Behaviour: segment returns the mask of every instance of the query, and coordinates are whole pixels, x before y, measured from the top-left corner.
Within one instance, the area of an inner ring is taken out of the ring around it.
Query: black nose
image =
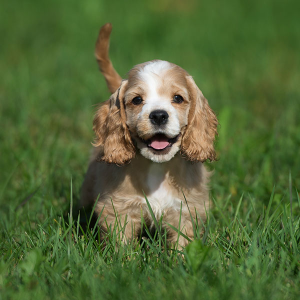
[[[152,124],[157,125],[163,125],[167,123],[169,116],[167,112],[163,110],[155,110],[150,113],[149,118],[150,119]]]

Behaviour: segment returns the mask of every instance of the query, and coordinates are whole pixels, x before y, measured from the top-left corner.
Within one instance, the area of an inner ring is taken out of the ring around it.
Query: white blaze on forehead
[[[157,94],[157,90],[162,83],[162,76],[164,72],[171,68],[171,64],[169,62],[165,61],[155,61],[148,64],[142,69],[138,72],[142,80],[147,84],[148,88],[148,93],[147,98],[153,99],[151,98],[153,98],[157,100],[159,98]]]
[[[149,63],[145,65],[143,69],[139,72],[143,73],[142,72],[148,73],[150,72],[158,75],[162,72],[171,68],[172,66],[169,62],[165,61],[158,60]]]
[[[170,95],[158,95],[158,89],[162,87],[164,73],[173,66],[168,61],[155,61],[148,64],[142,69],[139,72],[139,76],[145,83],[147,87],[145,103],[140,114],[140,117],[147,117],[152,111],[157,110],[164,110],[168,113],[169,117],[168,122],[166,126],[166,134],[173,136],[179,134],[180,130],[180,125],[176,109],[172,106],[171,102]]]

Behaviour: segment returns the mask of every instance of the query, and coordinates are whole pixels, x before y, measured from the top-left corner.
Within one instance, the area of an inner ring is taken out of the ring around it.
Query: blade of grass
[[[213,196],[212,199],[212,200],[215,206],[218,210],[218,212],[224,221],[225,224],[228,224],[230,222],[229,219],[227,219],[218,205],[216,200]]]
[[[191,220],[192,223],[194,236],[196,236],[196,228],[194,219],[191,214],[191,213],[187,200],[183,191],[182,189],[182,193],[186,204],[188,209]]]
[[[143,192],[148,208],[152,219],[159,234],[160,237],[161,235],[160,227],[156,218],[153,211],[151,206],[149,202],[145,193]]]
[[[192,242],[192,240],[186,235],[179,230],[174,226],[166,222],[167,225],[175,231],[186,239],[190,242]]]
[[[274,184],[270,199],[268,205],[264,218],[264,228],[263,233],[266,230],[269,217],[269,214],[271,207],[274,197],[275,193],[275,186]]]
[[[68,256],[70,260],[71,251],[72,239],[72,235],[73,217],[73,192],[72,179],[71,177],[70,192],[70,205],[69,222],[69,235],[68,252]]]
[[[291,219],[293,215],[292,197],[292,181],[291,170],[289,173],[289,193],[290,207]]]

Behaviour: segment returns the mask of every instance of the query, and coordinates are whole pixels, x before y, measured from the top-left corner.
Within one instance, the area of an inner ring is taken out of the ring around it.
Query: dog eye
[[[142,103],[143,100],[140,96],[136,96],[138,97],[133,98],[132,102],[134,105],[138,105]]]
[[[175,95],[173,98],[173,102],[176,103],[180,104],[181,103],[184,101],[183,97],[179,95]]]

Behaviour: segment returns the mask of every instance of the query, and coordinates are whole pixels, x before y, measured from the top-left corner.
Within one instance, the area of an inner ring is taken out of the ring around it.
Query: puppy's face
[[[137,66],[129,73],[128,82],[124,96],[124,104],[126,112],[126,122],[131,136],[136,146],[140,151],[143,156],[155,162],[162,162],[169,161],[180,149],[181,139],[188,122],[188,115],[190,107],[190,97],[187,84],[186,72],[177,66],[164,61],[155,61],[147,64]]]
[[[215,160],[214,142],[218,123],[216,117],[199,89],[192,78],[187,72],[178,66],[165,61],[151,61],[134,67],[128,74],[128,80],[124,80],[120,87],[98,111],[94,120],[94,130],[97,136],[95,145],[103,148],[102,160],[111,163],[123,164],[133,159],[137,150],[146,158],[159,163],[169,161],[179,150],[186,159],[193,161]]]

